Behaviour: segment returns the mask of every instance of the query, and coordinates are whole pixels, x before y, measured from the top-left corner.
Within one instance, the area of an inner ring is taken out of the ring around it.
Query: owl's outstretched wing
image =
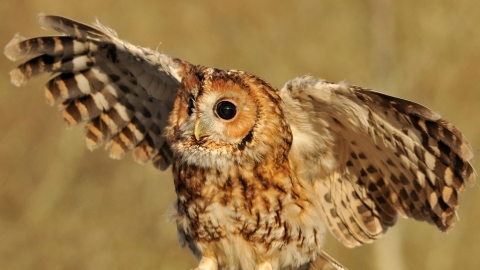
[[[86,122],[86,142],[89,149],[95,149],[105,143],[109,149],[111,158],[122,158],[127,151],[134,149],[134,158],[141,163],[151,160],[157,168],[164,169],[171,163],[171,151],[163,136],[162,132],[167,123],[183,75],[190,64],[150,49],[132,45],[125,41],[119,39],[114,31],[98,23],[93,27],[58,16],[47,16],[40,13],[39,18],[41,25],[58,31],[62,36],[51,36],[26,39],[17,34],[6,47],[4,53],[12,61],[27,59],[11,72],[11,82],[17,86],[23,85],[32,77],[45,73],[51,73],[54,77],[47,82],[45,92],[48,103],[52,105],[59,99],[61,99],[64,118],[68,125],[75,125],[81,122]]]
[[[279,92],[285,104],[284,111],[293,131],[293,143],[290,155],[294,166],[300,177],[312,182],[321,200],[321,212],[328,228],[344,245],[351,247],[371,242],[380,237],[396,222],[397,214],[434,224],[442,231],[448,230],[453,224],[458,203],[458,195],[464,190],[465,184],[474,182],[474,171],[469,162],[473,157],[472,149],[464,136],[451,124],[429,109],[419,104],[347,84],[335,84],[309,77],[302,77],[289,82]]]

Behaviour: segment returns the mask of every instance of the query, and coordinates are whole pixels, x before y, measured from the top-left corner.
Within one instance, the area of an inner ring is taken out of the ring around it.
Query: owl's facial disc
[[[194,101],[195,105],[193,119],[194,117],[194,123],[193,138],[200,144],[211,142],[219,144],[238,144],[253,129],[257,111],[256,104],[249,94],[249,90],[244,86],[224,78],[214,78],[213,80],[206,83],[196,97]]]
[[[199,67],[201,72],[192,72],[184,77],[172,112],[169,121],[170,125],[166,132],[167,138],[171,144],[172,151],[182,160],[188,163],[203,167],[231,166],[240,162],[259,162],[267,155],[275,155],[279,150],[273,146],[280,144],[284,144],[289,133],[282,116],[280,100],[275,91],[269,84],[253,76],[237,71],[225,71]],[[259,138],[273,143],[260,143]]]

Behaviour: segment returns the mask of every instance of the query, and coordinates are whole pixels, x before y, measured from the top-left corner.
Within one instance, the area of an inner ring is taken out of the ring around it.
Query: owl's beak
[[[198,141],[199,140],[202,133],[203,128],[202,127],[200,123],[200,121],[198,118],[195,123],[194,135],[196,140]]]

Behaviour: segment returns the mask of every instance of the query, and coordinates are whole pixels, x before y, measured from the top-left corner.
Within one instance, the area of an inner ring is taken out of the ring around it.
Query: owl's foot
[[[218,268],[218,264],[216,259],[215,258],[207,257],[202,257],[202,258],[197,268],[193,269],[196,270],[217,270]]]

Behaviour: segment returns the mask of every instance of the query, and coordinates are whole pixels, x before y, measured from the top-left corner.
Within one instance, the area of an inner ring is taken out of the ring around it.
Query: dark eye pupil
[[[225,120],[229,120],[236,116],[236,106],[232,103],[228,101],[222,101],[217,104],[216,109],[217,115],[221,118]]]

